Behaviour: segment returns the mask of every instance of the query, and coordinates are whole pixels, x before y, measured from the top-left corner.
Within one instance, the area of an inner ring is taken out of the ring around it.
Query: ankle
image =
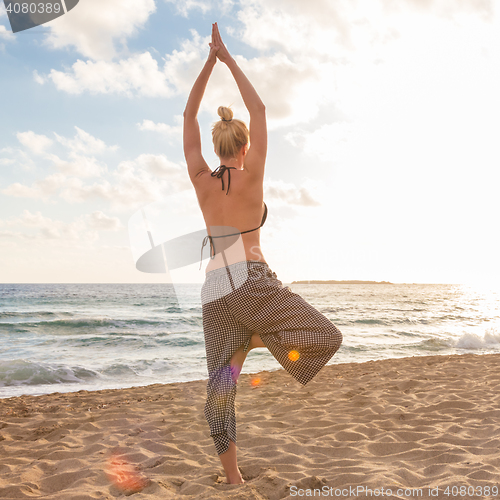
[[[227,483],[230,484],[243,484],[244,482],[244,481],[241,474],[237,474],[239,475],[227,475],[226,480]]]

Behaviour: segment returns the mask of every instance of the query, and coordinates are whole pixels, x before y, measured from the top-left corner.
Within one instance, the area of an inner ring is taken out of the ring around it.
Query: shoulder
[[[264,174],[265,168],[265,161],[245,161],[245,163],[243,171],[246,173],[245,176],[248,182],[257,183],[263,183]]]
[[[202,168],[196,171],[196,173],[192,176],[190,176],[191,181],[196,190],[204,190],[209,184],[209,180],[211,177],[212,172],[207,165],[206,168]]]
[[[197,184],[204,182],[207,177],[209,177],[212,172],[210,168],[202,157],[201,158],[191,159],[187,161],[187,164],[189,177],[193,185],[196,187]]]

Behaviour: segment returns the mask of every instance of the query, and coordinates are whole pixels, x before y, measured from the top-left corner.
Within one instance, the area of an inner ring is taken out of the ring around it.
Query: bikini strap
[[[226,194],[227,195],[229,190],[230,184],[230,169],[237,169],[234,167],[228,167],[224,165],[221,165],[211,173],[211,177],[216,177],[221,179],[222,186],[222,190],[224,190],[224,184],[223,175],[226,170],[228,173],[228,184]]]
[[[215,236],[209,235],[205,236],[203,240],[201,249],[200,268],[201,269],[202,262],[203,258],[203,250],[206,245],[209,241],[210,245],[210,257],[211,259],[215,258],[216,251],[215,250],[215,245],[213,239],[216,238],[222,238],[232,236],[236,236],[247,233],[255,231],[261,228],[264,224],[267,218],[268,211],[266,203],[264,203],[265,210],[261,222],[261,224],[257,227],[253,229],[241,232],[225,235],[221,235]],[[233,166],[228,168],[234,168]]]
[[[243,234],[255,231],[261,228],[264,224],[267,218],[268,211],[267,206],[264,202],[264,204],[265,210],[260,224],[259,226],[253,229],[241,232],[239,233],[242,234]]]

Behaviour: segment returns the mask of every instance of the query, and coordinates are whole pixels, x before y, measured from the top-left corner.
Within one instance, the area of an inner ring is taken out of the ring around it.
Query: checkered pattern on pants
[[[203,323],[207,361],[209,375],[205,413],[218,455],[228,450],[230,440],[236,443],[236,424],[234,404],[236,395],[236,384],[231,376],[230,359],[242,345],[247,350],[252,334],[259,333],[264,344],[283,367],[298,381],[305,386],[332,357],[341,345],[342,335],[334,324],[297,294],[282,284],[266,263],[255,261],[244,261],[208,272],[201,292],[203,312]]]

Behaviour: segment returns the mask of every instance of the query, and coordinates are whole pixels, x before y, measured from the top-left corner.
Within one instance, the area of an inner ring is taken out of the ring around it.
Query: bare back
[[[264,211],[262,179],[250,174],[245,168],[232,170],[223,174],[224,188],[223,191],[221,179],[214,177],[207,171],[199,175],[194,183],[199,204],[202,211],[207,228],[208,234],[211,234],[210,226],[224,226],[235,228],[240,232],[251,230],[260,226]],[[227,264],[248,260],[256,260],[265,262],[260,246],[260,229],[241,235],[241,244],[234,245],[224,253]],[[206,271],[222,267],[226,264],[218,252],[208,265]],[[230,187],[227,192],[229,176],[230,175]]]

